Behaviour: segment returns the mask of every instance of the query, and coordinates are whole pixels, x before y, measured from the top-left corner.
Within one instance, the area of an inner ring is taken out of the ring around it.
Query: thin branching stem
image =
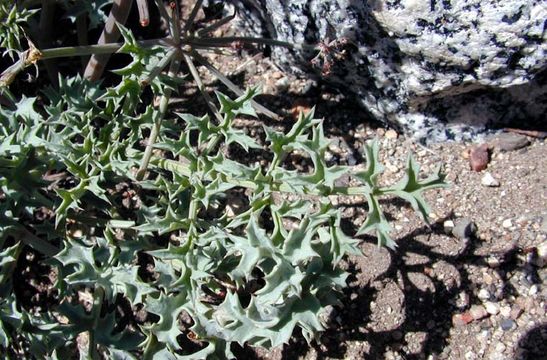
[[[336,186],[326,193],[320,189],[307,189],[305,195],[326,196],[364,196],[372,191],[366,186],[346,187],[340,186]],[[162,169],[174,172],[182,176],[188,177],[191,176],[192,172],[188,164],[168,159],[154,158],[153,163],[155,165]],[[223,176],[223,181],[238,186],[252,190],[256,190],[265,184],[261,184],[259,180],[244,180]],[[294,194],[300,194],[295,189],[295,188],[285,183],[277,182],[272,182],[268,183],[270,191],[275,192]],[[380,189],[375,194],[380,195],[387,194],[389,189]],[[212,181],[212,179],[207,180]]]
[[[177,46],[180,45],[181,40],[181,36],[180,21],[178,7],[177,3],[174,3],[176,7],[172,8],[170,6],[169,11],[170,14],[169,19],[169,28],[170,34],[174,42]]]
[[[241,89],[211,64],[203,57],[195,51],[193,51],[192,55],[195,59],[209,70],[216,77],[238,96],[244,95],[244,91]],[[280,117],[276,114],[253,100],[251,103],[256,110],[271,118],[275,120],[280,120]]]
[[[203,0],[197,0],[182,30],[182,34],[185,38],[186,37],[188,32],[191,30],[198,12],[201,7]]]
[[[162,0],[155,0],[156,5],[158,8],[160,15],[163,19],[165,21],[166,25],[169,24],[170,20],[169,14],[168,14],[165,6]]]
[[[205,90],[205,87],[193,62],[191,57],[187,54],[184,54],[184,59],[193,78],[197,85],[198,89],[206,101],[208,106],[215,116],[219,122],[224,121],[218,110],[213,100]]]
[[[208,26],[197,31],[197,36],[200,37],[204,36],[214,31],[224,25],[228,23],[234,19],[236,15],[236,11],[231,15],[226,17]]]
[[[163,58],[156,64],[151,72],[139,80],[141,86],[146,86],[152,82],[152,80],[156,78],[172,60],[174,55],[178,52],[178,48],[171,48]]]
[[[160,99],[159,109],[156,114],[156,118],[149,137],[141,163],[136,175],[136,179],[140,182],[144,178],[151,158],[154,145],[160,132],[163,119],[167,111],[169,101],[172,91],[170,88],[166,88]],[[180,62],[180,54],[177,52],[173,54],[169,70],[169,76],[174,77],[179,70]]]
[[[86,56],[93,54],[110,54],[118,52],[124,44],[122,43],[110,43],[108,44],[102,44],[83,46],[63,47],[41,50],[42,55],[41,59],[49,59],[61,57]],[[142,47],[148,47],[148,48],[157,46],[172,47],[173,44],[166,38],[160,39],[137,41],[137,44]]]

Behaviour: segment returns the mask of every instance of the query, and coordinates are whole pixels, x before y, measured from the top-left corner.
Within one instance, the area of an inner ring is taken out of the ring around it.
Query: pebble
[[[467,292],[463,291],[461,291],[458,296],[458,297],[456,301],[456,306],[461,309],[465,308],[469,305],[470,299],[469,295]]]
[[[539,289],[539,288],[537,284],[535,284],[531,286],[528,292],[528,295],[532,296],[538,293]]]
[[[484,289],[480,289],[477,295],[479,299],[483,300],[487,300],[490,299],[491,295],[489,291],[488,290],[483,288]]]
[[[505,219],[502,223],[502,227],[505,228],[509,228],[513,226],[512,220],[510,219]]]
[[[454,314],[452,318],[452,321],[453,325],[458,326],[463,326],[473,321],[474,320],[472,316],[467,311],[466,313],[458,314]]]
[[[516,323],[512,320],[510,319],[503,319],[500,324],[501,328],[505,331],[511,330],[515,324]]]
[[[488,313],[484,306],[480,305],[473,305],[469,310],[469,312],[473,318],[475,320],[479,320],[484,318],[488,316]]]
[[[486,144],[482,144],[478,146],[473,148],[472,148],[469,154],[469,160],[470,166],[473,171],[479,172],[487,168],[489,160],[488,145]]]
[[[487,171],[481,179],[481,183],[483,186],[490,187],[498,187],[500,186],[500,182],[492,176],[492,174],[488,172]]]
[[[500,308],[500,312],[503,317],[508,318],[511,316],[511,312],[512,310],[510,306],[503,306],[501,307]]]
[[[468,240],[473,237],[477,230],[477,227],[474,222],[467,218],[462,218],[457,220],[451,233],[457,238],[461,240]]]
[[[290,81],[288,77],[282,77],[275,82],[276,87],[280,90],[283,91],[288,89],[290,85]]]
[[[390,129],[385,132],[384,136],[389,139],[397,139],[398,135],[398,134],[395,130],[391,129]]]
[[[547,241],[543,241],[537,248],[537,252],[538,258],[543,266],[547,263]]]
[[[484,306],[486,310],[489,314],[494,315],[498,314],[500,311],[500,306],[496,303],[487,301],[487,302],[484,303]]]
[[[483,276],[483,280],[485,284],[490,285],[494,282],[494,278],[489,274],[488,273],[484,273]]]
[[[496,343],[495,349],[496,351],[501,353],[502,352],[506,349],[506,348],[505,344],[504,344],[500,342],[497,345]]]
[[[499,258],[495,256],[489,256],[486,260],[487,263],[490,268],[496,268],[500,266],[501,262]]]
[[[444,231],[446,234],[450,234],[453,230],[455,225],[453,221],[451,220],[446,220],[445,222],[444,220],[443,227]]]
[[[512,151],[520,149],[529,145],[530,143],[526,136],[518,134],[512,133],[502,133],[495,138],[493,142],[494,147],[502,151]]]

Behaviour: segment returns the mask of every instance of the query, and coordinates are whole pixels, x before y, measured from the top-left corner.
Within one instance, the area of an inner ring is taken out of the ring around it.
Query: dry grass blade
[[[203,2],[202,0],[197,0],[182,30],[182,33],[185,37],[187,35],[188,31],[190,31],[193,25],[198,12]]]
[[[235,9],[233,14],[218,21],[211,25],[197,31],[198,38],[214,31],[224,25],[228,23],[234,19],[237,13]]]
[[[114,0],[114,2],[102,33],[98,41],[98,44],[102,44],[111,43],[117,41],[121,34],[115,23],[125,24],[131,8],[132,0]],[[84,72],[84,77],[92,81],[96,81],[100,79],[104,71],[105,66],[110,57],[110,54],[93,54],[91,57]]]
[[[205,87],[193,62],[191,57],[184,53],[184,59],[187,65],[192,76],[198,87],[198,89],[206,101],[208,106],[215,116],[219,122],[222,122],[223,120],[213,100],[205,90]]]

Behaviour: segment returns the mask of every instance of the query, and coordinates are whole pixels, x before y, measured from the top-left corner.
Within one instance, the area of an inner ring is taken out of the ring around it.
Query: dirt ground
[[[325,130],[332,142],[327,158],[330,162],[358,167],[364,166],[363,143],[376,137],[380,139],[382,160],[386,168],[382,181],[389,185],[401,178],[408,154],[413,153],[424,174],[430,174],[439,163],[443,164],[450,187],[428,193],[426,197],[432,209],[430,225],[425,224],[406,203],[393,199],[385,199],[382,204],[394,228],[393,236],[399,247],[395,250],[377,247],[375,237],[363,237],[363,257],[351,256],[344,264],[350,273],[349,285],[342,297],[343,305],[331,310],[329,326],[317,342],[308,345],[301,336],[295,336],[289,344],[271,351],[244,349],[237,352],[240,359],[547,359],[546,277],[547,243],[547,148],[543,139],[511,133],[489,135],[475,144],[447,143],[424,146],[371,120],[366,111],[319,81],[297,78],[278,69],[261,53],[244,51],[239,57],[212,55],[211,60],[235,82],[242,86],[260,85],[264,90],[259,102],[283,116],[284,120],[241,120],[238,124],[252,135],[260,137],[263,124],[281,128],[290,126],[298,112],[316,105],[316,116],[324,119]],[[344,226],[348,233],[353,233],[366,218],[365,206],[360,199],[335,199],[344,214]],[[488,144],[488,168],[479,172],[470,169],[469,150],[482,143]],[[208,90],[228,91],[209,77]],[[294,163],[295,167],[305,169],[305,164]],[[188,87],[187,96],[196,91]]]

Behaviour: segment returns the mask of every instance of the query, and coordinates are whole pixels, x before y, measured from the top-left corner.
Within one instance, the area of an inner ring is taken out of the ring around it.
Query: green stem
[[[268,183],[272,192],[276,192],[296,194],[306,195],[325,196],[335,195],[342,196],[363,196],[370,193],[370,188],[366,186],[348,187],[336,186],[328,194],[324,194],[321,190],[310,190],[305,193],[301,193],[297,191],[292,187],[285,183],[275,182]],[[187,177],[191,176],[192,172],[187,164],[167,159],[161,159],[155,158],[152,163],[162,169],[174,172],[180,175]],[[224,176],[223,180],[231,184],[253,190],[257,190],[260,184],[258,181],[252,180],[242,180]],[[378,192],[379,195],[385,194],[381,188]],[[205,179],[209,181],[213,179]]]
[[[215,116],[219,122],[219,123],[223,121],[223,119],[218,110],[212,99],[209,95],[205,90],[205,87],[193,62],[191,58],[188,54],[184,54],[184,59],[193,78],[197,85],[198,89],[206,101],[208,106]]]
[[[156,116],[155,122],[152,128],[142,161],[135,178],[140,182],[144,177],[146,172],[151,158],[154,144],[155,143],[161,129],[162,121],[167,111],[168,104],[172,90],[169,88],[165,88],[164,93],[160,100],[159,110]],[[170,77],[174,77],[178,71],[180,63],[179,55],[178,52],[173,54],[173,58],[170,65],[169,74]]]
[[[89,336],[88,353],[88,357],[93,360],[97,360],[100,359],[97,349],[96,345],[95,336],[95,331],[102,331],[97,327],[100,316],[102,305],[103,304],[104,290],[102,287],[99,286],[95,288],[94,296],[94,302],[93,306],[94,316],[92,329],[88,331]]]
[[[110,54],[118,52],[125,43],[110,43],[108,44],[82,46],[64,47],[45,49],[40,51],[41,53],[41,60],[61,57],[84,56],[95,54]],[[161,38],[163,39],[158,39],[139,41],[137,43],[140,47],[147,48],[157,46],[170,47],[173,45],[168,38]]]

